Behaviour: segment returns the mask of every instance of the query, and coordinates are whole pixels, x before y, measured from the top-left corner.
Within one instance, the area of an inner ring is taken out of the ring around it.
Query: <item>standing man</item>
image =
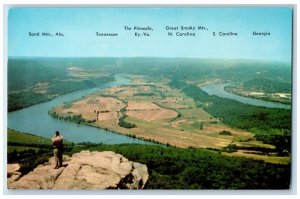
[[[58,169],[58,168],[62,167],[62,161],[63,145],[63,136],[60,135],[59,131],[56,131],[54,136],[51,138],[54,150],[53,150],[55,162],[55,166],[54,169]]]

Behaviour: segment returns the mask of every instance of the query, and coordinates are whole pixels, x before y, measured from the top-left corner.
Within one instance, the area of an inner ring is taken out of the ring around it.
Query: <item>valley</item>
[[[170,80],[163,78],[155,78],[147,76],[125,75],[126,77],[131,79],[131,83],[127,85],[111,88],[95,92],[78,100],[71,102],[67,102],[51,110],[51,114],[60,119],[69,120],[69,118],[80,117],[82,122],[91,126],[134,137],[140,138],[162,144],[183,148],[207,148],[217,150],[225,154],[229,151],[231,155],[243,156],[273,162],[283,163],[285,164],[289,162],[289,157],[280,157],[274,152],[275,146],[257,141],[254,137],[254,133],[248,131],[230,127],[201,108],[197,106],[196,102],[181,91],[177,89],[172,88],[168,85]],[[265,151],[273,152],[273,157],[269,156],[260,150]],[[223,135],[222,132],[229,132]],[[228,149],[233,146],[235,149]]]

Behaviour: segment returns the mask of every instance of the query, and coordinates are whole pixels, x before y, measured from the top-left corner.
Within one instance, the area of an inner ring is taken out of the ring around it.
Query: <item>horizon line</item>
[[[287,62],[292,62],[292,58],[291,60],[280,60],[276,59],[258,58],[218,58],[200,57],[172,57],[154,56],[18,56],[12,55],[14,56],[7,56],[8,60],[10,58],[166,58],[185,59],[206,59],[206,60],[210,59],[229,60],[245,60],[268,61]]]

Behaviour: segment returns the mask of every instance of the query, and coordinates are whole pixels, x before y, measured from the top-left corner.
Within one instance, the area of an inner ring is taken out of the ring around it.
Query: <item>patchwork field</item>
[[[223,152],[221,153],[224,155],[226,155],[232,157],[237,157],[241,156],[249,158],[257,159],[258,160],[262,160],[266,162],[277,164],[287,164],[291,163],[291,161],[290,157],[286,156],[281,157],[279,156],[270,156],[258,154],[257,151],[243,150],[239,150],[236,152],[231,153]]]
[[[95,120],[95,122],[103,120],[118,120],[119,116],[118,116],[121,109],[125,107],[125,104],[121,101],[115,98],[109,97],[102,97],[94,95],[93,95],[82,99],[82,100],[70,103],[67,103],[54,109],[54,112],[56,112],[63,116],[81,115],[85,120]]]
[[[267,145],[255,140],[253,134],[249,132],[228,127],[220,121],[197,106],[193,99],[190,98],[180,91],[169,87],[166,79],[158,79],[151,81],[143,76],[129,76],[133,80],[131,84],[99,91],[78,101],[66,103],[51,110],[62,117],[81,115],[84,121],[93,126],[106,129],[115,132],[161,143],[184,148],[192,147],[199,148],[225,149],[230,146],[241,147],[246,150],[254,147],[264,149],[273,149],[274,145]],[[263,154],[255,153],[250,154],[246,151],[236,149],[236,153],[229,153],[235,156],[245,156],[257,159],[262,159],[268,162],[268,157]],[[273,157],[271,161],[277,160]],[[277,159],[281,162],[285,160]]]

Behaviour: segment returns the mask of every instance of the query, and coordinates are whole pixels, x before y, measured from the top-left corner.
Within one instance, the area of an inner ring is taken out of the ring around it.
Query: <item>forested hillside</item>
[[[95,87],[100,84],[114,80],[112,76],[105,72],[100,71],[103,66],[102,62],[93,62],[93,60],[86,61],[86,60],[62,58],[12,58],[8,60],[8,112],[28,107],[33,105],[50,100],[60,95],[82,89]],[[79,67],[85,67],[83,69]]]

